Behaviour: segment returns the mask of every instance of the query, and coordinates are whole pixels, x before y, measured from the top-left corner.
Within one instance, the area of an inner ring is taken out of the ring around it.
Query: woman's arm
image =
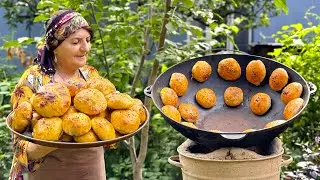
[[[51,152],[57,149],[58,148],[44,146],[36,144],[29,142],[27,146],[27,155],[29,160],[36,160],[41,158],[45,156]]]

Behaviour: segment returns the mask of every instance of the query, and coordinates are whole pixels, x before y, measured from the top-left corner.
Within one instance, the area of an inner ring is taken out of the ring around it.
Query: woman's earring
[[[58,61],[57,60],[56,55],[54,55],[54,61],[56,65]]]

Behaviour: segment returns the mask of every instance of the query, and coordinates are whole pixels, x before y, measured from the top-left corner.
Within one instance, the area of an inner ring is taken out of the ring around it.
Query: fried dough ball
[[[143,103],[140,99],[136,98],[133,98],[134,104],[144,105],[143,104]]]
[[[62,115],[67,111],[71,104],[71,98],[70,93],[66,85],[65,85],[61,83],[49,83],[45,85],[40,87],[35,94],[31,97],[30,101],[33,107],[37,113],[43,117],[57,117]]]
[[[104,78],[100,76],[95,76],[90,78],[89,78],[87,82],[89,88],[97,89],[98,90],[103,93],[103,94],[105,97],[110,94],[117,91],[115,87],[109,80]]]
[[[257,115],[262,115],[266,113],[269,109],[271,106],[271,99],[269,95],[264,93],[256,93],[251,99],[250,103],[250,107],[253,113]]]
[[[237,80],[241,75],[241,68],[238,62],[233,58],[227,58],[222,60],[221,60],[218,65],[218,73],[222,79],[223,78],[225,80],[232,81]]]
[[[62,129],[62,121],[60,118],[56,117],[51,117],[53,118],[41,118],[35,125],[33,129],[32,136],[33,137],[38,139],[52,141],[58,141],[63,132]]]
[[[77,113],[71,113],[65,116],[63,116],[62,123],[62,127],[64,132],[69,135],[72,136],[81,136],[87,133],[91,128],[91,119],[86,114],[79,112],[75,112]]]
[[[95,142],[99,140],[96,134],[91,130],[85,134],[81,136],[76,136],[75,135],[74,140],[79,143],[91,142]]]
[[[193,128],[198,129],[193,123],[189,122],[181,122],[181,124],[182,124],[189,127]]]
[[[33,129],[38,120],[42,118],[37,112],[33,111],[32,116],[31,122],[31,126]]]
[[[202,107],[206,108],[210,108],[214,106],[216,103],[216,96],[214,91],[208,88],[203,88],[199,90],[196,94],[196,99],[197,103],[199,103]]]
[[[289,77],[287,71],[285,69],[281,68],[276,68],[271,74],[269,78],[269,84],[270,88],[274,90],[275,91],[280,91],[288,82]]]
[[[179,105],[178,111],[179,111],[182,118],[186,121],[194,123],[195,122],[199,119],[199,112],[196,106],[192,104],[183,104],[183,103]]]
[[[88,88],[89,89],[84,89],[79,92],[79,94],[78,92],[74,98],[74,107],[81,112],[82,112],[88,115],[95,115],[100,113],[106,109],[107,107],[107,101],[105,97],[100,91],[96,89]]]
[[[212,70],[211,66],[205,61],[197,61],[192,68],[192,77],[198,81],[200,82],[204,82],[205,81],[210,77]]]
[[[236,106],[240,105],[243,101],[243,92],[241,88],[235,87],[229,87],[225,90],[224,95],[224,102],[229,106]]]
[[[78,112],[78,111],[74,106],[70,106],[66,113],[64,115],[63,113],[62,119],[63,117],[64,116],[65,116],[69,114]]]
[[[272,121],[268,123],[263,127],[265,128],[269,128],[277,126],[286,122],[288,121],[285,120],[276,120]]]
[[[73,78],[66,80],[65,84],[69,90],[71,97],[75,96],[80,90],[87,88],[87,82],[82,78],[76,77],[78,78]]]
[[[113,109],[127,109],[131,107],[134,103],[133,99],[130,96],[130,95],[123,93],[112,93],[108,95],[106,99],[107,101],[108,108]]]
[[[167,106],[163,106],[161,109],[164,114],[173,120],[177,122],[181,122],[181,117],[180,113],[177,109],[177,108],[171,105],[165,105]]]
[[[92,129],[99,138],[99,139],[104,140],[110,140],[116,138],[116,134],[115,130],[113,126],[109,121],[104,118],[100,117],[96,117],[92,119]]]
[[[106,110],[98,114],[99,115],[90,116],[91,119],[95,117],[99,117],[104,118],[109,121],[110,121],[111,115],[112,110],[111,112],[111,110],[107,108]]]
[[[31,122],[33,110],[32,112],[32,105],[27,101],[25,101],[23,102],[17,106],[17,107],[14,111],[12,118],[12,122],[11,125],[14,130],[20,133],[23,133],[30,124]]]
[[[116,110],[111,113],[111,122],[113,126],[119,133],[124,134],[128,134],[132,133],[138,129],[139,128],[140,120],[139,115],[135,112],[131,110]]]
[[[178,104],[178,96],[175,91],[170,88],[166,87],[164,87],[160,92],[160,97],[162,101],[163,104],[166,105],[171,105],[176,107]]]
[[[30,87],[26,86],[22,85],[24,86],[17,87],[17,88],[13,93],[11,97],[10,101],[12,105],[13,110],[14,109],[20,104],[25,101],[26,101],[30,102],[30,98],[31,98],[33,94],[33,90]]]
[[[174,90],[177,94],[178,96],[182,96],[187,92],[188,88],[188,81],[185,75],[181,73],[173,73],[171,76],[169,83],[170,88]]]
[[[140,124],[142,124],[146,121],[147,117],[147,115],[145,109],[143,105],[139,103],[134,103],[134,105],[129,108],[129,110],[133,110],[134,111],[139,115],[140,119]]]
[[[251,83],[257,86],[263,81],[266,75],[266,69],[264,63],[260,60],[251,60],[253,61],[249,62],[246,68],[246,79]]]
[[[304,103],[304,100],[301,98],[297,98],[292,100],[285,106],[283,113],[285,119],[287,120],[291,118],[297,114],[302,108]]]
[[[281,97],[281,99],[284,104],[286,104],[290,102],[292,100],[300,97],[302,93],[303,89],[302,85],[300,83],[296,82],[293,82],[289,84],[282,90]]]

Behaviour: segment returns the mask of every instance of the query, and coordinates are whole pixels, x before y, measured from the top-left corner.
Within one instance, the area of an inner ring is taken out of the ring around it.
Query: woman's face
[[[56,48],[54,52],[57,59],[57,66],[60,68],[72,70],[77,69],[85,65],[87,61],[87,57],[90,50],[90,45],[91,47],[90,40],[90,35],[88,31],[84,29],[79,29],[72,34],[67,38]]]

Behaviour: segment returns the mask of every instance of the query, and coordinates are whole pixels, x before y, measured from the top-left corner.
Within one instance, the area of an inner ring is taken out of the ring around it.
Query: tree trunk
[[[148,121],[144,128],[141,130],[141,134],[140,149],[138,157],[136,157],[136,150],[134,144],[134,137],[130,139],[130,153],[133,166],[133,179],[136,180],[142,180],[142,170],[143,164],[145,160],[147,152],[148,143],[149,121]],[[166,4],[166,7],[159,39],[158,53],[164,49],[164,44],[166,36],[167,31],[166,26],[169,20],[169,16],[168,13],[170,9],[171,1],[172,0],[165,0]],[[152,85],[154,83],[158,73],[159,66],[159,62],[155,59],[153,63],[152,70],[149,76],[148,81],[148,85]],[[145,105],[149,112],[151,112],[152,101],[150,98],[146,98],[144,102]],[[147,52],[146,48],[144,48],[144,51],[142,56],[141,61],[145,59],[145,56]],[[152,8],[150,5],[149,10],[149,19],[153,18],[152,17]],[[146,38],[150,35],[146,35],[148,36],[145,36],[145,47],[147,47],[147,42],[149,38]],[[147,29],[145,34],[149,34],[149,29]],[[149,4],[151,5],[152,1],[150,0]],[[132,90],[131,93],[133,93]]]

